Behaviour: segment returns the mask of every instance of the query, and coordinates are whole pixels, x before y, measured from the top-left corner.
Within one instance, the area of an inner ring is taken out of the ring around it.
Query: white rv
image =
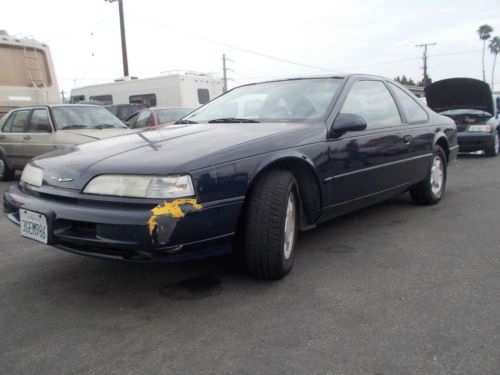
[[[48,46],[33,39],[29,38],[8,35],[6,31],[0,29],[0,117],[9,110],[14,107],[38,105],[56,104],[60,103],[60,97],[50,50]]]
[[[116,104],[127,104],[131,103],[144,104],[150,107],[185,107],[196,108],[222,94],[223,90],[222,80],[211,75],[196,73],[173,73],[150,78],[138,79],[131,78],[119,79],[112,83],[94,85],[76,88],[71,91],[71,103],[88,102],[98,102],[105,105]]]

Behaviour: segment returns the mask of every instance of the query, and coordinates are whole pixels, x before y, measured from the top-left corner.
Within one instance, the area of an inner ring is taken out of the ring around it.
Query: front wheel
[[[252,191],[248,204],[245,229],[245,258],[247,268],[252,275],[265,279],[278,279],[286,275],[293,267],[299,222],[299,204],[297,183],[293,174],[283,170],[272,170],[259,178]]]
[[[495,134],[494,143],[487,148],[485,150],[485,155],[488,156],[493,157],[498,155],[500,147],[500,133],[497,131]]]
[[[410,190],[410,194],[415,203],[425,205],[430,205],[438,203],[444,194],[447,177],[447,160],[443,149],[437,144],[433,149],[432,161],[425,179],[416,185]]]

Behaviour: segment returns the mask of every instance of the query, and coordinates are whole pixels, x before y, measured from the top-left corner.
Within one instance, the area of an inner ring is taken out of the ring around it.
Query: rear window
[[[158,113],[158,121],[161,125],[161,123],[174,122],[180,119],[188,114],[193,110],[191,109],[184,109],[178,108],[180,109],[173,109],[159,110]]]

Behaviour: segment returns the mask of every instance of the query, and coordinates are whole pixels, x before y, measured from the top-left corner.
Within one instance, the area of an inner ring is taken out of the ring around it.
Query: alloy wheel
[[[287,261],[290,257],[294,246],[296,235],[295,237],[296,225],[296,201],[295,194],[291,191],[290,191],[287,204],[285,222],[284,232],[285,236],[284,241],[284,256]]]
[[[433,160],[431,169],[430,180],[432,193],[437,196],[440,196],[444,180],[444,169],[443,162],[440,157],[436,155]]]

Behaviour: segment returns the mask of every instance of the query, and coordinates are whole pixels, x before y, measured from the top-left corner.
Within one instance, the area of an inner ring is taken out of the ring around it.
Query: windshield
[[[488,112],[484,111],[475,109],[453,109],[451,110],[447,110],[439,112],[440,114],[449,116],[452,115],[472,115],[493,116]]]
[[[112,128],[127,128],[124,124],[103,107],[83,106],[62,106],[60,107],[53,107],[52,110],[53,118],[57,129],[61,130],[66,129],[78,129],[91,128],[95,129]]]
[[[302,79],[264,83],[239,87],[216,99],[202,107],[183,119],[182,122],[188,123],[247,122],[299,122],[316,120],[324,116],[329,105],[332,101],[342,82],[342,79],[334,78],[327,78],[323,79]]]

